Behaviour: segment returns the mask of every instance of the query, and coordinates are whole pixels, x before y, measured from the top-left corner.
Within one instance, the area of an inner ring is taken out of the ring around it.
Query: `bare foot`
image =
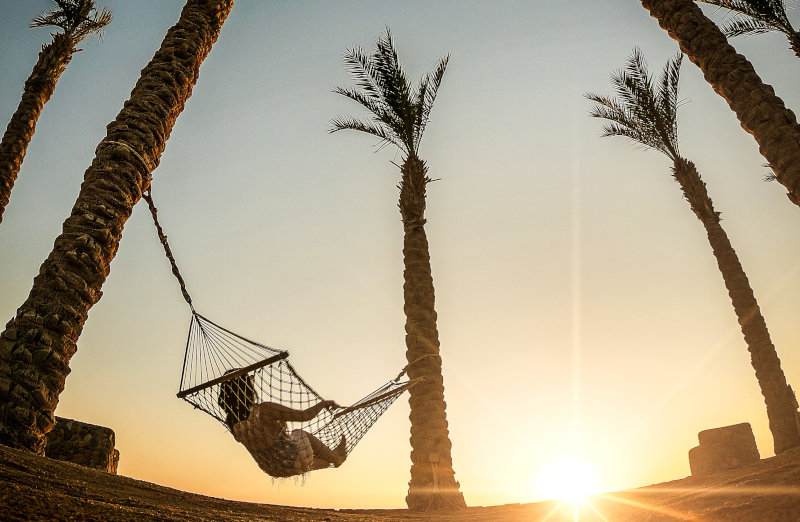
[[[332,452],[335,457],[335,461],[333,463],[335,467],[339,467],[345,460],[347,456],[346,451],[346,440],[344,435],[342,435],[340,443],[338,445]]]

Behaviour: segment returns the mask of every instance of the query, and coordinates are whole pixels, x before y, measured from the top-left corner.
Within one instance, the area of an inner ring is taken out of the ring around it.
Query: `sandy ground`
[[[0,446],[0,520],[54,520],[129,521],[134,520],[251,521],[344,521],[416,520],[453,521],[562,521],[571,520],[594,521],[671,521],[675,520],[732,521],[800,521],[800,447],[746,467],[701,478],[687,478],[637,489],[598,496],[576,509],[569,505],[550,502],[469,508],[457,513],[414,514],[404,510],[324,510],[239,502],[188,493],[142,481],[56,461]]]

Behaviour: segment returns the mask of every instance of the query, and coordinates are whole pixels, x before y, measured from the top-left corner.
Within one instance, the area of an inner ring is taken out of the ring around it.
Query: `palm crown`
[[[628,60],[625,68],[612,74],[612,82],[616,87],[618,98],[607,97],[589,93],[584,96],[598,104],[590,112],[590,116],[607,119],[612,122],[603,126],[603,136],[624,136],[648,148],[659,150],[674,161],[679,157],[677,134],[677,119],[679,70],[683,54],[679,54],[673,59],[668,60],[656,86],[653,81],[640,50],[636,48]]]
[[[424,75],[415,90],[410,85],[400,64],[389,28],[378,40],[375,51],[368,57],[362,48],[356,47],[347,50],[343,58],[359,88],[336,87],[333,91],[359,103],[372,113],[372,121],[349,117],[340,117],[332,120],[330,132],[348,129],[369,133],[381,139],[381,145],[394,144],[411,156],[416,154],[449,59],[449,54],[441,59],[434,70]]]
[[[792,36],[795,32],[787,16],[783,0],[698,0],[705,3],[725,8],[735,13],[731,21],[721,29],[728,37],[762,33],[775,30]]]
[[[102,37],[102,30],[112,21],[112,13],[106,9],[97,11],[93,0],[54,0],[57,7],[36,17],[30,24],[31,28],[53,26],[62,28],[64,33],[72,37],[77,43],[90,34],[96,34]]]

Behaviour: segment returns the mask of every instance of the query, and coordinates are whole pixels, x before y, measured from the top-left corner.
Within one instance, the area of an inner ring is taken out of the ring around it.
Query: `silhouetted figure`
[[[255,404],[256,394],[252,376],[245,374],[221,383],[218,403],[226,415],[226,423],[235,439],[246,447],[261,469],[273,477],[288,477],[302,474],[312,470],[341,465],[346,458],[346,441],[344,435],[337,447],[333,451],[311,434],[301,429],[287,430],[287,422],[305,422],[313,419],[325,408],[339,408],[335,401],[325,400],[304,410],[297,410],[276,403],[266,402]]]

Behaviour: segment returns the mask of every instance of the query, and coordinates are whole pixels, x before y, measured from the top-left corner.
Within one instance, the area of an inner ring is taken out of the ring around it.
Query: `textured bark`
[[[134,206],[150,183],[150,172],[157,166],[174,123],[190,95],[201,64],[209,52],[232,5],[232,0],[188,0],[177,24],[169,30],[160,48],[145,69],[118,117],[107,128],[107,136],[98,146],[95,158],[85,174],[78,198],[51,253],[42,265],[28,297],[0,336],[0,443],[41,454],[45,444],[44,436],[54,425],[53,413],[69,370],[69,363],[91,306],[100,299],[102,286],[118,247],[124,225]]]
[[[39,58],[25,84],[21,101],[10,121],[0,143],[0,223],[29,144],[35,131],[36,123],[45,103],[49,100],[55,90],[56,84],[75,52],[75,41],[67,34],[55,34],[52,42],[44,46],[39,54]]]
[[[714,210],[712,201],[707,193],[705,185],[692,162],[680,158],[674,162],[673,173],[693,211],[703,224],[719,268],[721,272],[751,357],[751,361],[767,408],[767,414],[776,454],[796,446],[800,446],[800,429],[797,400],[792,389],[787,383],[780,361],[752,289],[736,253],[720,223],[719,213]]]
[[[749,61],[736,52],[716,25],[705,16],[693,0],[641,0],[642,4],[679,45],[681,49],[702,71],[705,78],[719,95],[724,97],[746,131],[753,135],[758,144],[761,154],[767,159],[779,182],[785,186],[790,200],[800,206],[800,127],[794,114],[774,92],[772,87],[762,82]]]
[[[431,271],[428,244],[424,228],[424,220],[426,184],[430,181],[425,163],[413,154],[406,159],[401,169],[400,198],[399,205],[404,226],[404,303],[408,372],[410,378],[424,378],[423,382],[410,389],[411,453],[412,467],[408,493],[406,500],[409,509],[417,511],[462,509],[466,506],[453,470],[450,442],[445,407],[442,368],[434,302],[434,289]]]

